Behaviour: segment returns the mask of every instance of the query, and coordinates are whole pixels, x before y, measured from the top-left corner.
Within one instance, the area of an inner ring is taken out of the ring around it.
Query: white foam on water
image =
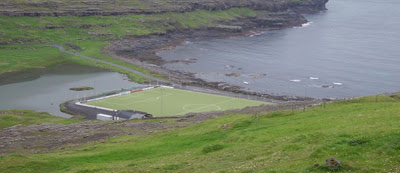
[[[256,33],[248,36],[248,37],[252,37],[261,35],[265,32],[258,32]]]
[[[302,27],[306,27],[311,25],[313,22],[309,22],[302,24]]]
[[[294,79],[289,81],[293,82],[301,82],[301,80],[297,79]]]
[[[319,78],[317,77],[309,77],[310,80],[319,80]]]
[[[332,83],[335,85],[344,85],[342,83],[334,82]]]

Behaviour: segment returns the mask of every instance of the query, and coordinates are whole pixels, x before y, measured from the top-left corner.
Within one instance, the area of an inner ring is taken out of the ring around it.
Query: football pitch
[[[119,96],[89,102],[85,104],[107,108],[121,110],[133,110],[146,112],[156,117],[160,117],[182,115],[189,113],[203,112],[225,110],[248,107],[246,106],[256,106],[266,104],[272,104],[270,103],[244,99],[197,92],[161,87]]]

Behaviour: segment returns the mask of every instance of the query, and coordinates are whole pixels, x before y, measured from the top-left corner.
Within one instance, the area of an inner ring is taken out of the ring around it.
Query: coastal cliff
[[[265,10],[273,12],[291,10],[302,13],[313,13],[318,11],[325,10],[325,5],[328,0],[248,0],[244,1],[240,0],[193,0],[189,1],[181,0],[148,0],[144,1],[138,0],[132,0],[128,1],[124,0],[76,0],[72,1],[66,0],[35,0],[37,1],[23,0],[18,1],[12,0],[4,0],[0,2],[0,15],[11,16],[64,16],[68,15],[77,16],[81,16],[104,15],[102,16],[133,14],[152,14],[170,12],[179,12],[177,13],[189,12],[201,9],[211,11],[220,10],[224,10],[232,8],[249,8],[253,10]]]
[[[300,14],[311,14],[326,10],[326,4],[329,0],[252,0],[248,1],[230,0],[207,0],[185,1],[173,1],[168,1],[168,3],[163,10],[158,6],[154,5],[145,12],[149,13],[171,11],[186,12],[200,9],[212,11],[215,10],[225,10],[235,8],[248,8],[255,12],[255,15],[235,17],[233,20],[220,20],[212,25],[195,27],[183,28],[177,25],[161,33],[150,34],[144,37],[139,37],[135,36],[117,40],[112,42],[107,49],[114,55],[128,59],[134,59],[147,62],[158,65],[163,63],[162,59],[154,54],[154,50],[158,50],[175,44],[181,40],[186,38],[205,37],[222,37],[246,35],[259,30],[274,29],[282,29],[301,25],[308,21]],[[158,21],[167,25],[175,22],[173,21]],[[130,11],[134,13],[139,11]]]
[[[46,67],[67,62],[72,62],[105,68],[127,74],[132,81],[143,82],[144,78],[119,68],[107,66],[86,61],[80,58],[57,58],[57,56],[49,56],[50,52],[55,55],[61,53],[46,47],[55,44],[60,44],[70,50],[76,51],[86,56],[116,63],[143,73],[150,75],[167,78],[172,82],[239,92],[240,87],[222,85],[216,82],[212,83],[195,78],[192,74],[186,74],[159,68],[166,62],[155,54],[158,50],[172,48],[187,38],[208,37],[225,37],[249,35],[262,30],[287,28],[301,25],[307,21],[301,14],[323,11],[328,0],[186,0],[58,0],[2,0],[0,4],[0,46],[5,46],[2,50],[4,68],[0,68],[0,73],[12,72]],[[13,62],[7,55],[15,56],[16,53],[20,53],[22,58],[18,63]],[[34,59],[28,52],[33,52],[38,55]],[[49,57],[47,61],[40,57]],[[244,93],[248,94],[257,95],[257,93]],[[61,54],[60,57],[66,56]]]

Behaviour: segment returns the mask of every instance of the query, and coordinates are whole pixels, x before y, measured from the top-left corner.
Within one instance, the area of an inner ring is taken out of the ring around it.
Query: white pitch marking
[[[225,103],[233,100],[237,100],[238,99],[235,98],[231,99],[220,102],[213,104],[212,104],[205,106],[195,109],[189,110],[190,111],[194,111],[205,108],[211,106],[217,106],[217,104]],[[180,113],[177,115],[184,113],[189,111],[184,111]]]

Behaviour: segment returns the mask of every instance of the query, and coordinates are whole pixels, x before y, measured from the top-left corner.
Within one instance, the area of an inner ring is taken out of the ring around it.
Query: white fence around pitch
[[[160,87],[172,89],[174,89],[174,87],[161,85]]]
[[[117,110],[107,108],[96,106],[89,105],[85,104],[82,104],[81,102],[77,102],[74,104],[81,106],[93,108],[98,109],[105,110],[109,111],[116,112]]]
[[[96,106],[95,106],[84,104],[83,103],[91,102],[113,97],[125,95],[142,91],[148,90],[159,87],[166,88],[174,89],[173,88],[175,87],[161,85],[159,86],[153,86],[140,89],[135,90],[127,91],[122,92],[111,95],[109,95],[92,99],[87,100],[83,102],[77,102],[75,103],[76,105],[88,107],[93,108],[105,110],[110,111],[118,111],[116,110],[107,108]]]

